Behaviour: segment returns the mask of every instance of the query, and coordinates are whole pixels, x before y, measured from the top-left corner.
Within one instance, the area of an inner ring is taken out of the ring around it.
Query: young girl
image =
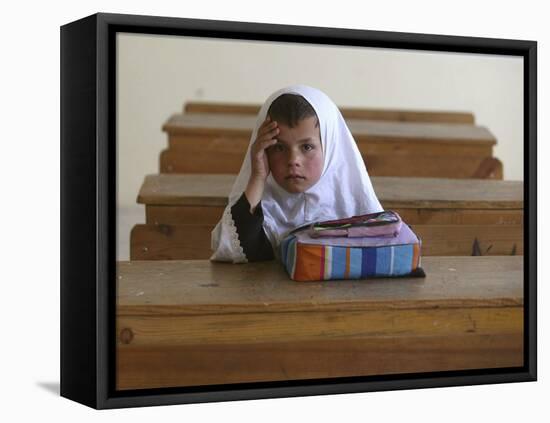
[[[270,96],[261,107],[245,158],[230,194],[228,204],[220,221],[212,232],[211,246],[214,252],[209,260],[241,263],[278,258],[279,244],[292,229],[318,221],[329,220],[382,211],[359,150],[338,108],[328,96],[319,90],[305,85],[291,85],[277,91]]]

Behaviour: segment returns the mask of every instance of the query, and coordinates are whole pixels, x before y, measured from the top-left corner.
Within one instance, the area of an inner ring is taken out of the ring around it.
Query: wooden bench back
[[[393,121],[404,122],[429,122],[475,124],[474,114],[467,112],[437,111],[424,111],[414,110],[392,109],[361,108],[357,107],[339,107],[344,118]],[[210,102],[201,102],[189,101],[184,106],[183,111],[188,114],[197,113],[241,114],[246,115],[257,115],[262,105],[256,104],[222,103]]]
[[[497,255],[502,256],[523,255],[523,225],[423,225],[411,225],[413,230],[422,241],[422,256],[474,256]],[[216,224],[137,224],[131,231],[130,260],[179,260],[208,259],[212,256],[211,243],[211,234]]]
[[[477,180],[473,183],[465,180],[416,178],[373,177],[372,181],[376,193],[384,208],[397,211],[423,241],[422,255],[523,255],[523,183],[518,181],[499,181]],[[138,202],[146,206],[146,224],[134,226],[131,235],[131,260],[205,259],[210,257],[210,234],[223,213],[235,176],[231,175],[161,175],[147,175],[138,197]]]
[[[496,158],[487,164],[487,158],[492,158],[493,148],[496,143],[494,136],[484,127],[462,124],[374,121],[359,119],[348,119],[347,122],[366,164],[370,174],[381,176],[403,176],[471,178],[475,176],[485,175],[489,178],[502,179],[502,165]],[[256,117],[252,115],[226,114],[210,114],[173,115],[163,126],[163,130],[168,134],[169,148],[161,153],[160,162],[161,173],[238,173],[245,156]]]
[[[456,179],[382,177],[372,177],[371,181],[378,198],[385,208],[440,209],[523,209],[523,182],[519,181],[464,180]],[[180,174],[176,175],[156,174],[146,176],[137,199],[137,203],[151,205],[225,206],[236,176],[228,174]]]

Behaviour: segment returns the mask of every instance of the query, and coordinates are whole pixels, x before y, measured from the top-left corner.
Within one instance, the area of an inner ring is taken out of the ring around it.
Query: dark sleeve
[[[261,201],[256,208],[254,214],[250,214],[250,205],[243,191],[243,193],[240,198],[231,208],[232,217],[235,224],[241,245],[249,262],[255,261],[270,260],[274,259],[273,249],[265,233],[262,225],[264,219],[261,205]]]

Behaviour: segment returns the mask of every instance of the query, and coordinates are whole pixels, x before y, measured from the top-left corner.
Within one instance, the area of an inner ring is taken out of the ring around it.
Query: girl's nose
[[[288,165],[290,166],[294,166],[299,165],[299,154],[296,152],[291,151],[289,152],[288,161]]]

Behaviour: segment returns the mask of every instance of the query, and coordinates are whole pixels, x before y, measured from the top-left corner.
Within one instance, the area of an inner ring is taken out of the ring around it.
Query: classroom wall
[[[302,44],[295,44],[135,34],[119,34],[117,41],[117,122],[119,239],[126,244],[132,223],[144,222],[143,207],[136,205],[136,198],[145,174],[158,173],[160,152],[167,147],[167,136],[160,128],[170,115],[181,112],[185,102],[193,100],[228,102],[262,103],[274,91],[286,85],[300,83],[316,87],[328,94],[338,106],[463,111],[473,112],[478,125],[486,126],[498,140],[493,154],[503,162],[505,180],[523,180],[523,59],[516,57],[415,51]]]

